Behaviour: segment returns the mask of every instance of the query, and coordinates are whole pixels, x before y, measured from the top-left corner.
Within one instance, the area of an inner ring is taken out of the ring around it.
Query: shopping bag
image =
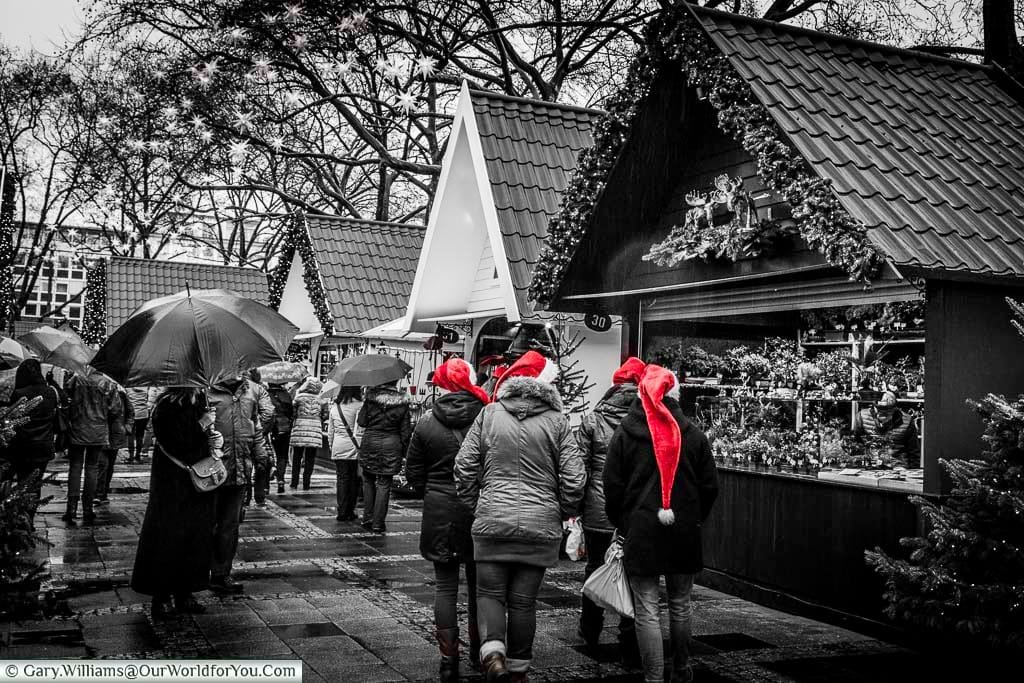
[[[586,550],[583,531],[579,518],[574,517],[565,522],[565,527],[568,531],[566,540],[565,551],[570,560],[575,561],[580,561],[586,557]]]
[[[634,614],[633,598],[622,559],[622,540],[617,534],[605,555],[605,563],[593,572],[583,585],[583,594],[596,604],[606,609],[611,610],[624,617],[633,618]]]

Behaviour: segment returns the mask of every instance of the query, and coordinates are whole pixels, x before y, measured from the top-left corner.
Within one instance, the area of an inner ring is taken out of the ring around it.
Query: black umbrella
[[[354,356],[344,359],[337,364],[327,377],[341,386],[375,386],[392,382],[402,379],[412,368],[409,364],[394,356],[379,354],[369,354],[371,355]]]
[[[174,295],[152,300],[141,306],[111,336],[93,359],[92,365],[126,386],[210,386],[250,368],[281,360],[298,329],[277,312],[257,302],[225,290],[187,290]]]

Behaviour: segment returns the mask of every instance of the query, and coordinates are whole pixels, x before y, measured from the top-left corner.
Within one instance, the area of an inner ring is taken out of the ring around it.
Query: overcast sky
[[[80,24],[81,10],[78,0],[0,0],[0,40],[13,47],[24,49],[32,47],[44,53],[50,53],[64,42],[62,31],[73,34]]]

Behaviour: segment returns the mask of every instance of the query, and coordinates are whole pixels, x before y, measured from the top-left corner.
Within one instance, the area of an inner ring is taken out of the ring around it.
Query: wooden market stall
[[[917,533],[919,521],[906,493],[942,494],[941,459],[971,457],[980,451],[981,422],[965,403],[989,392],[1017,394],[1024,385],[1020,340],[1010,325],[1005,296],[1024,298],[1024,94],[997,69],[685,5],[655,18],[625,86],[595,126],[595,148],[581,158],[534,274],[531,295],[549,308],[622,315],[630,327],[625,352],[677,361],[693,377],[683,391],[684,404],[715,440],[723,491],[706,529],[705,582],[764,601],[812,604],[871,617],[881,616],[881,583],[864,564],[864,549],[897,550],[899,538]],[[894,463],[853,429],[886,388],[895,392],[901,414],[919,428],[919,455]],[[750,415],[762,420],[756,441]]]

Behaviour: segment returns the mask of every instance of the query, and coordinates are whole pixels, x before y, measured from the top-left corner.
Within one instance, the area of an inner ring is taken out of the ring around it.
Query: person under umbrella
[[[152,597],[152,616],[158,619],[179,613],[197,613],[205,610],[191,594],[209,588],[211,560],[213,553],[217,491],[199,492],[193,484],[188,470],[174,462],[171,456],[187,467],[209,456],[220,457],[223,438],[213,427],[213,419],[204,391],[196,388],[170,388],[158,398],[151,415],[155,443],[150,482],[150,492],[130,582],[132,590]]]
[[[421,556],[434,564],[435,581],[434,612],[435,633],[441,654],[440,681],[458,680],[459,636],[457,612],[460,566],[465,566],[468,595],[468,627],[471,663],[479,665],[480,636],[477,621],[476,573],[471,532],[473,513],[457,496],[454,473],[455,459],[467,431],[489,400],[488,396],[476,383],[472,367],[462,358],[453,358],[440,365],[432,374],[432,384],[448,393],[437,398],[432,407],[415,425],[409,446],[406,467],[407,481],[416,493],[424,499],[420,543]]]
[[[368,388],[356,422],[363,431],[359,454],[359,462],[363,472],[363,517],[361,525],[375,533],[384,533],[393,477],[400,472],[412,431],[410,401],[408,394],[397,391],[397,379],[384,384]]]
[[[70,377],[65,388],[69,400],[68,413],[69,426],[67,454],[70,464],[68,479],[68,497],[65,512],[60,519],[72,525],[77,517],[78,502],[81,498],[83,512],[82,519],[85,524],[93,524],[95,520],[93,506],[96,495],[100,461],[104,449],[109,447],[109,428],[110,414],[117,396],[112,383],[100,372],[94,371],[83,375],[75,374]]]
[[[299,483],[301,469],[302,490],[309,491],[317,452],[323,445],[326,428],[328,408],[320,399],[321,385],[320,381],[312,377],[307,377],[297,391],[293,401],[294,408],[290,444],[292,455],[291,488],[296,489]]]
[[[16,428],[14,437],[8,447],[8,453],[12,456],[13,474],[18,482],[28,481],[33,475],[32,497],[38,502],[46,467],[54,457],[54,427],[59,406],[59,396],[56,390],[45,382],[39,360],[28,358],[16,370],[14,388],[10,397],[10,405],[14,405],[23,398],[29,400],[40,396],[42,401],[28,412],[28,421]]]
[[[361,387],[338,387],[329,415],[328,436],[332,460],[336,469],[336,521],[351,521],[356,519],[355,508],[359,490],[358,462],[359,442],[363,433],[357,422],[358,415],[363,405]]]
[[[109,503],[108,495],[117,455],[119,450],[128,446],[132,436],[131,431],[134,420],[133,407],[124,388],[119,385],[115,385],[108,415],[108,422],[109,434],[107,447],[103,449],[98,465],[95,505],[105,505]]]

